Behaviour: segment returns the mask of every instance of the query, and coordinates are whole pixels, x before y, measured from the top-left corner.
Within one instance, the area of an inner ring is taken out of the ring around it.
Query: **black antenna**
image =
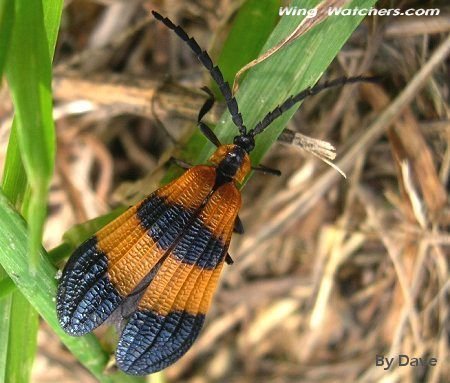
[[[152,10],[153,16],[164,24],[170,29],[174,31],[191,49],[194,52],[198,59],[210,73],[213,79],[216,83],[225,99],[227,107],[234,123],[238,128],[241,135],[246,134],[246,128],[243,123],[242,115],[239,111],[237,102],[231,91],[229,84],[225,81],[219,68],[213,64],[212,60],[206,51],[202,50],[194,38],[190,37],[181,27],[176,25],[169,19]]]
[[[264,131],[273,121],[279,117],[286,111],[291,108],[297,103],[308,97],[316,94],[326,89],[333,87],[342,86],[346,84],[360,82],[375,82],[379,80],[379,77],[373,76],[374,77],[357,76],[348,78],[344,77],[336,79],[331,81],[327,81],[322,84],[307,88],[296,95],[291,96],[264,117],[261,121],[256,124],[255,128],[250,130],[248,134],[254,137],[256,135]]]

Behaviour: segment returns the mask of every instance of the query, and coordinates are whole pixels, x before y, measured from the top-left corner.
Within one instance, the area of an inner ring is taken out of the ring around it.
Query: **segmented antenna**
[[[307,88],[296,95],[291,96],[264,117],[261,121],[256,124],[254,129],[251,129],[248,133],[249,135],[254,136],[264,131],[273,121],[279,117],[286,111],[291,108],[297,103],[309,96],[315,95],[323,90],[333,87],[340,86],[351,83],[362,82],[375,82],[379,80],[379,77],[373,77],[358,76],[347,78],[345,77],[336,79],[331,81],[327,81],[322,84]]]
[[[209,72],[216,83],[225,99],[226,104],[232,118],[233,123],[238,127],[240,134],[246,134],[246,128],[243,123],[242,115],[239,111],[237,102],[231,91],[229,84],[225,81],[219,68],[213,64],[212,60],[206,51],[202,50],[194,38],[189,36],[181,27],[176,25],[169,19],[152,10],[152,12],[154,17],[176,33],[191,49],[195,54],[198,59]]]

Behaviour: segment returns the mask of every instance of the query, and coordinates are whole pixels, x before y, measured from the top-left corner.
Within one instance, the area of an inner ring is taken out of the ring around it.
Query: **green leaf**
[[[11,307],[11,315],[10,319],[12,324],[16,323],[21,325],[15,325],[10,327],[9,341],[6,371],[6,382],[15,383],[30,382],[31,367],[34,360],[37,343],[37,337],[33,334],[37,333],[39,321],[37,313],[20,292],[16,292],[12,294]]]
[[[21,340],[17,338],[18,331],[15,330],[23,325],[20,320],[15,322],[10,318],[15,317],[21,312],[27,315],[29,322],[36,318],[36,313],[28,311],[31,306],[21,297],[20,293],[10,294],[15,290],[15,286],[12,282],[7,273],[0,267],[1,288],[2,294],[0,302],[0,381],[16,382],[15,377],[23,377],[23,374],[29,374],[32,366],[32,359],[29,357],[35,354],[35,343],[37,335],[37,329],[33,328],[28,328],[29,332],[24,334],[30,342],[26,344],[30,347],[24,350]],[[16,207],[20,209],[27,186],[27,182],[26,175],[21,160],[17,140],[16,130],[14,124],[13,125],[8,146],[2,183],[9,199]],[[27,355],[27,364],[23,363],[19,365],[21,359],[22,353]],[[14,336],[9,336],[11,332]]]
[[[6,273],[2,274],[4,275],[2,279],[0,281],[0,301],[4,298],[9,297],[11,293],[15,290],[16,290],[15,285],[13,282]]]
[[[225,79],[229,81],[231,85],[234,78],[238,70],[246,64],[257,57],[276,24],[279,17],[278,12],[280,4],[280,0],[268,0],[264,1],[258,0],[247,0],[239,10],[233,23],[232,27],[223,47],[218,60],[218,64]],[[214,83],[213,87],[217,94],[218,88]]]
[[[36,128],[34,119],[42,107],[33,96],[42,94],[40,87],[46,86],[50,90],[50,54],[53,50],[56,40],[56,31],[59,26],[59,17],[62,7],[62,1],[52,1],[46,0],[47,18],[46,22],[50,32],[46,36],[34,35],[36,25],[29,23],[38,18],[38,25],[42,25],[42,15],[32,13],[41,5],[40,1],[28,3],[16,1],[1,0],[0,7],[3,12],[6,8],[9,14],[1,13],[0,56],[1,69],[5,63],[9,71],[9,86],[11,93],[15,98],[15,108],[16,116],[11,131],[4,168],[2,184],[9,199],[20,211],[28,186],[28,182],[21,156],[30,157],[31,150],[24,154],[19,148],[20,134],[25,135],[31,133],[44,134]],[[0,381],[15,382],[28,382],[36,350],[38,319],[37,313],[23,296],[18,291],[3,297],[0,306]],[[0,275],[5,293],[12,291],[9,279],[3,268],[0,268]],[[31,68],[27,61],[32,57],[32,64],[36,64],[35,60],[41,60],[47,76],[39,76],[36,66],[31,66],[32,72],[27,71]],[[40,246],[41,221],[37,225],[33,225],[35,236],[35,247]],[[47,108],[43,111],[51,117],[51,99],[47,92]],[[40,145],[42,140],[36,140],[31,134],[24,140],[31,138],[32,145]],[[33,40],[29,50],[23,50],[26,41]],[[35,181],[41,176],[35,172],[33,176],[36,187],[39,183]],[[41,45],[33,46],[36,38],[40,39]],[[11,27],[12,37],[9,39],[7,27]],[[29,109],[35,109],[33,114],[27,115]],[[23,128],[24,122],[28,123],[27,130]],[[27,213],[35,218],[33,211]],[[48,40],[51,50],[45,45]],[[44,173],[43,182],[48,182]],[[16,67],[17,63],[24,65]],[[43,210],[45,211],[45,196]],[[14,251],[10,257],[15,256]],[[16,119],[20,115],[22,119]],[[29,161],[35,161],[32,157]]]
[[[16,207],[16,208],[20,210],[28,185],[27,178],[21,157],[18,143],[16,122],[14,121],[12,126],[7,149],[2,182],[4,193]]]
[[[41,1],[34,1],[30,2],[16,1],[15,6],[14,29],[10,43],[6,71],[15,109],[15,122],[17,129],[17,135],[22,161],[26,171],[31,190],[30,198],[26,215],[28,219],[30,234],[30,265],[33,270],[38,262],[38,251],[41,241],[44,221],[46,216],[46,202],[48,190],[53,171],[55,151],[55,137],[52,113],[51,78],[51,59],[56,38],[55,27],[58,28],[62,6],[62,1],[46,1],[47,19],[51,25],[44,25],[44,9]]]
[[[331,16],[265,61],[250,70],[242,83],[236,96],[246,126],[250,129],[270,111],[290,96],[316,83],[349,37],[362,20],[363,16]],[[270,147],[276,140],[296,110],[294,107],[278,119],[263,133],[257,136],[255,149],[251,154],[252,164],[257,165]],[[214,146],[203,137],[200,132],[196,132],[183,150],[181,157],[191,164],[205,163],[214,150]],[[292,32],[302,20],[303,16],[282,16],[262,50],[261,54],[277,44]],[[214,130],[222,143],[230,143],[237,134],[237,129],[232,122],[228,112],[225,113]],[[369,8],[375,4],[377,0],[354,0],[348,4],[346,8]],[[312,8],[320,2],[316,0],[295,0],[289,5],[301,8]],[[173,167],[163,180],[167,182],[179,174]]]
[[[0,283],[2,294],[0,304],[0,381],[14,382],[28,382],[31,371],[36,350],[36,344],[38,325],[38,315],[21,293],[16,291],[14,283],[1,267],[0,274],[2,278]],[[20,210],[27,188],[27,180],[20,156],[17,139],[15,124],[13,123],[8,146],[3,177],[3,184],[9,200]]]
[[[9,334],[10,322],[10,318],[12,299],[12,295],[10,294],[5,296],[0,299],[0,382],[6,382],[6,373],[8,354]],[[1,269],[0,275],[4,276],[7,274]]]
[[[11,32],[14,22],[14,0],[0,0],[0,85],[7,54],[10,41]]]

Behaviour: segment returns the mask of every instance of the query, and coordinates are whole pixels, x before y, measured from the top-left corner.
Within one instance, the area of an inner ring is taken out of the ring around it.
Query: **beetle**
[[[261,166],[252,166],[249,155],[255,146],[255,136],[261,133],[277,118],[304,98],[329,87],[367,80],[366,76],[340,79],[307,89],[289,98],[270,112],[250,130],[245,126],[237,102],[219,68],[214,65],[209,55],[182,28],[153,10],[154,17],[173,31],[187,44],[210,74],[219,87],[238,132],[231,144],[222,144],[214,133],[202,120],[213,104],[212,92],[199,113],[198,124],[202,132],[217,148],[209,160],[210,164],[193,166],[177,179],[157,190],[100,230],[75,250],[65,266],[59,282],[56,308],[61,327],[70,335],[79,336],[89,333],[108,319],[118,313],[125,323],[117,345],[116,358],[118,367],[128,374],[145,375],[166,368],[186,353],[200,332],[224,263],[232,263],[228,250],[233,231],[243,233],[243,228],[238,216],[241,205],[241,194],[238,187],[252,169],[279,176],[280,171]]]

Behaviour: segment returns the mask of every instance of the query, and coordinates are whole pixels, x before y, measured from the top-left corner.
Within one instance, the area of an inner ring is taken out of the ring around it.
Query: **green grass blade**
[[[7,356],[7,361],[5,373],[7,382],[16,383],[28,382],[30,380],[31,372],[36,352],[37,342],[37,335],[39,320],[38,314],[21,293],[15,289],[11,297],[9,332]]]
[[[29,222],[34,234],[34,246],[40,246],[41,226],[45,216],[46,192],[53,168],[54,146],[53,128],[51,118],[50,77],[50,58],[54,51],[63,1],[43,0],[43,10],[37,2],[23,3],[15,9],[19,17],[17,27],[14,31],[9,67],[9,80],[16,107],[16,118],[12,128],[5,165],[2,184],[9,199],[20,211],[28,184],[22,157],[26,165],[33,191],[28,211],[24,215],[32,218]],[[37,317],[28,303],[18,292],[11,296],[4,296],[0,304],[0,381],[28,381],[29,374],[35,350]],[[102,382],[117,381],[141,381],[118,374],[113,378],[101,375],[107,357],[93,336],[81,339],[72,338],[62,335],[69,347],[73,343],[73,351]],[[32,283],[25,295],[36,305],[39,299],[47,301],[47,305],[41,306],[50,316],[54,313],[54,291],[44,294],[37,295]],[[14,275],[22,275],[25,286],[35,278],[26,273],[26,264],[22,263],[22,273],[18,270],[13,271]],[[13,241],[8,241],[7,245],[1,246],[6,249],[10,246],[9,259],[13,261],[17,256]],[[11,281],[1,269],[0,274],[6,290],[11,290]],[[52,275],[41,276],[48,279],[47,284],[56,284]],[[55,329],[59,329],[57,322],[53,320]],[[27,251],[23,248],[22,262]],[[26,243],[27,235],[19,243]]]
[[[9,338],[10,318],[12,299],[12,295],[10,294],[5,296],[0,299],[0,382],[6,382],[6,374],[7,362],[8,350]],[[6,273],[1,269],[0,275],[6,275]]]
[[[264,1],[256,0],[247,0],[239,10],[233,23],[233,25],[222,49],[217,62],[225,79],[229,81],[231,85],[236,74],[239,69],[246,64],[257,57],[276,24],[279,17],[278,12],[280,4],[280,0],[268,0]],[[214,82],[213,88],[216,94],[219,94],[217,85]]]
[[[30,381],[29,379],[36,350],[36,344],[38,324],[38,314],[20,293],[16,291],[15,286],[2,267],[0,274],[2,280],[0,284],[3,298],[0,302],[0,377],[10,383]],[[17,139],[17,132],[14,122],[13,124],[9,141],[3,177],[3,184],[9,200],[20,210],[27,188],[27,178],[21,160]]]
[[[21,320],[14,322],[11,318],[21,314],[27,315],[27,324],[37,319],[37,315],[33,311],[29,303],[25,301],[19,292],[11,294],[15,289],[15,286],[3,268],[0,268],[0,276],[3,280],[0,282],[2,294],[0,302],[0,381],[14,382],[16,377],[23,377],[29,374],[32,366],[32,357],[35,353],[36,332],[36,328],[27,326],[28,331],[25,335],[15,330],[22,326]],[[17,137],[15,125],[13,124],[7,152],[2,183],[9,199],[18,209],[20,209],[27,187],[27,178],[23,167],[17,142]],[[24,335],[29,341],[28,348],[22,348],[22,339],[16,339],[17,335],[21,336]],[[22,353],[27,355],[27,364],[19,364],[22,357]]]
[[[28,2],[16,1],[15,6],[14,28],[11,40],[6,68],[6,72],[15,108],[15,114],[18,140],[22,159],[31,189],[30,201],[26,215],[28,219],[30,234],[30,267],[35,268],[38,261],[38,250],[40,246],[46,212],[46,199],[50,181],[53,171],[55,151],[55,136],[52,115],[51,74],[51,49],[54,44],[56,35],[50,43],[44,22],[44,11],[42,1],[36,1]],[[57,18],[52,25],[59,25],[59,15],[52,11],[49,15]],[[52,1],[52,7],[61,10],[61,1]]]
[[[250,129],[271,110],[291,95],[297,93],[318,81],[328,66],[363,18],[362,16],[331,16],[324,21],[262,63],[251,69],[240,86],[239,91],[236,96],[246,125]],[[265,132],[258,136],[255,150],[251,153],[252,163],[256,165],[260,163],[261,159],[283,130],[287,122],[295,112],[297,108],[293,108],[273,123]],[[185,160],[191,163],[205,163],[215,148],[202,136],[200,132],[196,132],[186,146],[181,156]],[[265,52],[291,33],[304,18],[300,16],[283,16],[273,31],[261,52]],[[214,130],[221,142],[230,143],[237,132],[227,111]],[[354,0],[348,4],[346,8],[369,8],[375,4],[377,0]],[[320,2],[316,0],[295,0],[289,5],[301,8],[312,8]],[[179,174],[178,170],[172,168],[164,179],[165,183]]]
[[[9,46],[11,33],[14,21],[14,0],[1,0],[0,3],[0,84],[1,80]]]
[[[2,185],[4,193],[16,207],[16,208],[20,210],[28,185],[27,178],[22,161],[18,142],[16,122],[14,121],[11,129],[6,156],[3,174]]]
[[[34,307],[71,351],[101,382],[142,382],[142,379],[130,377],[120,373],[109,376],[103,375],[103,370],[108,360],[108,356],[102,349],[94,335],[88,335],[81,337],[70,337],[62,331],[57,320],[54,299],[56,292],[57,282],[55,278],[56,270],[47,257],[44,250],[40,250],[41,261],[37,266],[36,277],[29,273],[27,254],[27,240],[28,235],[25,222],[14,209],[4,194],[0,192],[0,262],[24,296]]]
[[[11,315],[10,319],[12,324],[21,324],[10,326],[9,342],[6,371],[6,382],[15,383],[29,382],[37,344],[37,337],[32,335],[37,333],[39,321],[37,313],[20,292],[16,292],[12,294]]]
[[[42,0],[43,13],[44,19],[46,38],[50,60],[52,63],[57,40],[58,34],[64,2],[63,0]]]
[[[4,298],[8,296],[15,290],[16,290],[15,285],[13,282],[6,273],[5,273],[3,277],[0,281],[0,301]]]
[[[18,209],[23,211],[22,206],[28,183],[21,155],[34,165],[35,158],[30,157],[31,150],[19,150],[20,133],[23,141],[28,141],[35,145],[41,145],[42,141],[34,138],[30,133],[43,134],[39,129],[39,122],[36,118],[42,110],[51,118],[51,98],[47,89],[47,103],[39,104],[40,99],[32,98],[42,93],[41,88],[50,89],[50,52],[53,52],[56,40],[56,30],[59,26],[59,17],[62,7],[62,1],[46,1],[47,28],[45,35],[36,32],[43,32],[43,14],[34,13],[41,5],[40,1],[31,3],[8,1],[1,1],[2,9],[7,8],[11,15],[2,14],[0,42],[1,66],[5,63],[8,69],[10,90],[15,99],[15,108],[16,116],[12,127],[5,164],[2,183],[8,197]],[[0,354],[0,378],[12,383],[29,381],[33,361],[36,350],[36,341],[38,325],[38,314],[18,291],[9,296],[3,298],[0,313],[0,337],[2,338]],[[40,243],[46,196],[33,196],[42,199],[41,213],[36,216],[34,211],[24,212],[35,219],[35,223],[31,226],[34,233],[36,250]],[[35,188],[41,182],[45,184],[50,176],[44,173],[41,181],[37,181],[41,175],[34,170],[33,176]],[[8,25],[11,29],[12,37],[5,43],[7,36],[2,33]],[[0,277],[6,277],[5,271],[1,268]],[[27,41],[31,43],[25,51]],[[38,70],[44,70],[44,77]],[[35,46],[36,38],[40,44]],[[8,49],[2,49],[7,44]],[[49,150],[44,146],[42,150]],[[38,222],[40,215],[42,222]],[[29,114],[30,110],[36,112]],[[22,67],[16,65],[22,63]],[[5,278],[4,282],[9,283]]]
[[[30,374],[36,349],[37,327],[38,315],[19,292],[11,293],[15,290],[15,286],[2,267],[0,273],[2,289],[2,299],[0,303],[0,381],[15,382],[23,382]],[[17,209],[21,208],[25,193],[27,189],[27,178],[22,164],[17,139],[17,131],[14,123],[13,123],[8,146],[2,183],[5,189],[5,193]],[[27,318],[22,322],[12,318]],[[22,332],[23,328],[27,331]]]
[[[27,187],[27,180],[20,156],[17,140],[17,134],[15,126],[13,124],[8,145],[2,183],[5,193],[11,201],[19,210]],[[7,377],[8,358],[12,357],[9,351],[9,340],[11,328],[16,326],[20,326],[20,323],[15,323],[11,322],[11,310],[14,298],[19,294],[10,294],[16,289],[14,285],[6,272],[0,266],[0,278],[2,278],[0,285],[0,289],[2,293],[0,299],[0,382],[5,382]],[[31,333],[26,336],[36,339],[36,334]],[[30,304],[21,302],[25,306]],[[25,371],[27,366],[22,366]],[[13,354],[18,354],[13,350]],[[14,364],[14,360],[10,363]]]

